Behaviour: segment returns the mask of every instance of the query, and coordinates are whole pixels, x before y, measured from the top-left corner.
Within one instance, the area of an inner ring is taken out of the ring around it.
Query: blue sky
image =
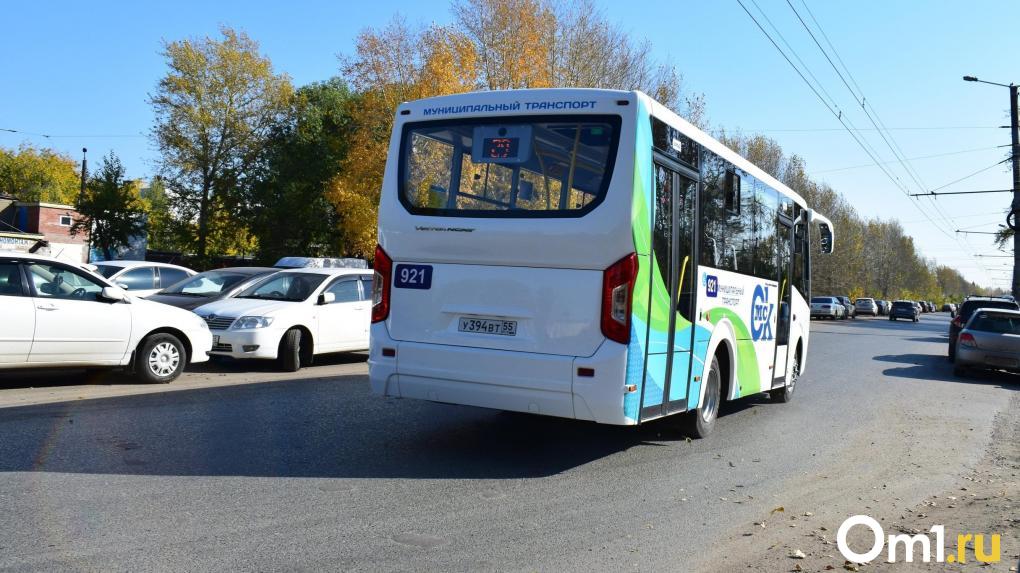
[[[382,25],[399,12],[412,22],[449,22],[449,3],[376,0],[369,3],[317,2],[18,2],[5,7],[5,31],[0,37],[0,78],[0,128],[22,130],[17,134],[0,131],[0,146],[14,147],[23,142],[53,147],[78,158],[84,146],[94,160],[111,149],[122,158],[132,178],[152,175],[156,156],[146,135],[153,119],[146,99],[166,69],[160,53],[161,41],[215,34],[220,23],[243,29],[256,39],[279,71],[287,72],[298,86],[338,74],[338,53],[350,53],[359,30]],[[1008,285],[1007,259],[976,259],[974,253],[994,254],[989,236],[956,234],[954,230],[993,231],[1010,197],[1008,193],[940,198],[937,202],[912,200],[873,164],[863,151],[777,52],[736,1],[635,0],[601,3],[608,16],[635,36],[649,40],[657,58],[675,65],[684,75],[688,89],[704,93],[712,127],[764,133],[807,160],[809,171],[847,196],[866,217],[899,218],[926,255],[958,268],[966,277],[986,285]],[[866,97],[906,158],[920,179],[916,184],[897,161],[887,167],[912,192],[936,188],[1005,159],[1010,133],[997,127],[1008,123],[1008,90],[960,80],[965,73],[999,83],[1020,82],[1014,29],[1020,18],[1020,3],[1011,0],[959,2],[935,0],[834,2],[790,0],[809,23],[805,1]],[[743,1],[767,28],[763,11],[855,127],[872,126],[803,28],[786,0],[754,0]],[[1002,189],[1011,187],[1007,163],[951,185],[943,190]],[[875,131],[861,131],[883,161],[894,161],[893,154]]]

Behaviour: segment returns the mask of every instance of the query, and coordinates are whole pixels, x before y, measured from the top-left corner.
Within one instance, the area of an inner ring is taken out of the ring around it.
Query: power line
[[[919,160],[944,157],[997,149],[1003,147],[1008,147],[1008,145],[997,145],[988,147],[976,148],[957,151],[912,157],[907,160]],[[810,172],[813,174],[819,174],[870,167],[874,167],[871,163],[816,171]],[[887,161],[882,163],[887,164],[895,163],[895,161]]]
[[[9,128],[0,128],[0,131],[37,137],[41,137],[49,139],[62,138],[143,138],[149,136],[142,134],[50,134],[34,132]]]
[[[983,129],[999,129],[1007,126],[915,126],[913,127],[885,127],[884,130],[889,131],[918,130],[960,130]],[[802,132],[806,133],[815,132],[835,132],[844,130],[840,128],[768,128],[766,129],[749,129],[748,131],[768,133],[766,132],[784,132],[793,133]],[[856,128],[855,131],[878,131],[878,128]]]

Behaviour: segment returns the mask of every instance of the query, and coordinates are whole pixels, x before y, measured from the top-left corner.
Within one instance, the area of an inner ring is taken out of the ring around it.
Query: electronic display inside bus
[[[511,124],[507,125],[481,125],[474,127],[472,135],[472,162],[477,163],[524,164],[531,158],[531,146],[533,126],[529,124]]]
[[[487,138],[483,139],[483,157],[493,159],[514,159],[517,157],[519,145],[519,138],[498,137],[496,138]]]

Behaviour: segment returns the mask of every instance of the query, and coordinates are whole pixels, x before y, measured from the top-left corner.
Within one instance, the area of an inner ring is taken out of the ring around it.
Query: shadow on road
[[[59,387],[82,385],[141,385],[130,373],[119,369],[33,369],[31,370],[13,370],[0,373],[0,389]],[[249,372],[254,373],[270,373],[278,371],[277,362],[270,360],[235,360],[227,358],[217,359],[206,362],[188,366],[185,372],[208,374],[233,374]],[[367,353],[358,352],[316,356],[313,366],[323,366],[347,364],[363,362],[367,361]]]
[[[529,478],[553,475],[630,448],[645,445],[662,446],[686,441],[674,418],[635,427],[621,427],[410,400],[385,399],[370,395],[365,376],[335,376],[328,378],[290,380],[0,409],[0,435],[18,438],[0,440],[0,472],[46,472],[143,475],[475,479]],[[764,395],[725,405],[722,415],[731,415],[770,404]],[[710,451],[711,443],[697,441],[687,445],[687,452]]]
[[[992,384],[1008,390],[1020,391],[1020,375],[1010,373],[1002,371],[974,371],[965,377],[958,377],[954,375],[952,365],[943,354],[913,354],[875,356],[873,360],[908,365],[883,370],[883,375],[931,381],[965,384]]]

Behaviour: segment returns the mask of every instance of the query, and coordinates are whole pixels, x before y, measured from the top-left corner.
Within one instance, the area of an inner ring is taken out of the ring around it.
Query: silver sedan
[[[1020,311],[988,308],[976,310],[959,334],[956,348],[954,374],[962,377],[971,368],[1008,370],[1020,373]]]

